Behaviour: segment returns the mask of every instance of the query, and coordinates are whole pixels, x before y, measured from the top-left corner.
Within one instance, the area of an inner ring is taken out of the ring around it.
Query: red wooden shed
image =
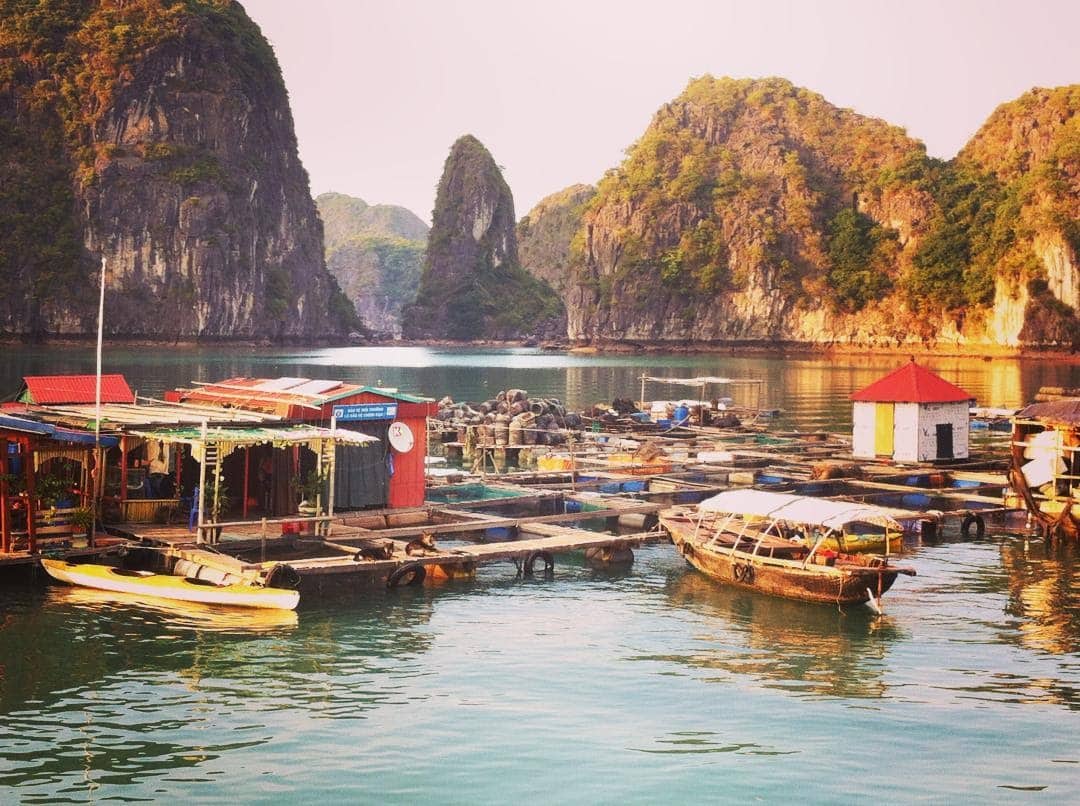
[[[291,420],[329,425],[334,418],[340,427],[369,434],[382,440],[384,467],[374,467],[369,459],[363,459],[363,468],[352,462],[354,472],[350,474],[348,461],[338,463],[337,489],[342,507],[349,508],[349,491],[362,484],[367,490],[360,505],[381,505],[395,508],[421,506],[425,498],[425,458],[427,454],[427,417],[435,413],[435,400],[385,388],[364,386],[333,380],[316,380],[301,378],[256,379],[239,377],[190,389],[176,389],[166,394],[166,400],[253,410],[276,414]]]

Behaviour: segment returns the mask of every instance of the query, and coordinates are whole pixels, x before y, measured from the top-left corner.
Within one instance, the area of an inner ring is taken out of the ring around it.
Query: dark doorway
[[[953,427],[952,423],[936,424],[937,450],[937,459],[950,459],[954,458],[953,449]]]

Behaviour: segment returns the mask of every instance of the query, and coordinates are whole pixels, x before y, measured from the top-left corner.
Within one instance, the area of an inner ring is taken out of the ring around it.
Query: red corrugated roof
[[[96,402],[96,375],[60,375],[56,376],[24,376],[24,393],[18,397],[29,402],[41,405],[58,404],[92,404]],[[101,375],[101,397],[102,403],[132,404],[136,400],[123,375],[117,374]]]
[[[850,396],[851,401],[872,402],[905,402],[928,403],[958,402],[972,400],[974,396],[944,379],[927,369],[912,361]]]

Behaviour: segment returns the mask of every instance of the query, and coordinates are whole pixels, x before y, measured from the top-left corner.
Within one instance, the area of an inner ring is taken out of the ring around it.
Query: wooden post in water
[[[250,473],[250,446],[246,446],[244,450],[244,478],[242,496],[242,519],[247,521],[248,515],[248,496]]]
[[[330,446],[331,450],[328,454],[328,478],[329,482],[328,489],[327,516],[332,519],[334,512],[335,486],[336,464],[336,451],[337,447],[336,438],[336,417],[332,416],[330,428],[331,432]],[[326,522],[326,535],[330,535],[331,527],[330,520]]]
[[[205,484],[206,482],[206,453],[207,421],[203,419],[201,429],[201,441],[203,453],[202,461],[200,463],[198,494],[198,501],[192,503],[198,506],[197,519],[197,531],[196,544],[205,544],[204,525]]]

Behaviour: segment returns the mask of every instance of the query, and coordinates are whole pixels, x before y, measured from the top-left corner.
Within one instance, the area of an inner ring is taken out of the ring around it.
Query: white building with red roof
[[[857,458],[890,457],[897,462],[918,462],[967,458],[969,454],[969,409],[974,398],[971,394],[912,361],[850,396],[853,403],[853,455]]]

